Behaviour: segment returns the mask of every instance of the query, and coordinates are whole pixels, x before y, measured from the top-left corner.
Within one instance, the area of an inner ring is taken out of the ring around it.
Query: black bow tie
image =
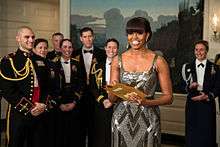
[[[92,55],[93,51],[94,50],[83,50],[85,54],[86,53],[91,53]]]
[[[63,63],[67,64],[70,62],[66,61]]]
[[[201,66],[203,69],[204,65],[205,64],[201,63],[199,64],[198,65],[199,68]]]

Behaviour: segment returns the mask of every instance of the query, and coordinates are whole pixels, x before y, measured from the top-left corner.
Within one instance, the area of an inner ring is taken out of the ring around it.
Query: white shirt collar
[[[106,60],[106,64],[109,65],[111,64],[112,60],[109,60],[107,57]]]
[[[67,61],[65,61],[63,57],[61,57],[61,63],[63,64],[65,62],[68,62],[68,65],[70,63],[70,59]]]
[[[19,49],[24,52],[29,54],[31,52],[29,50],[25,49],[20,46],[19,45]]]
[[[83,45],[82,50],[94,50],[94,49],[93,45],[91,48],[87,48],[84,46]]]
[[[200,63],[204,64],[204,68],[206,66],[207,60],[208,59],[206,59],[202,61],[198,61],[200,60],[196,59],[196,68]]]

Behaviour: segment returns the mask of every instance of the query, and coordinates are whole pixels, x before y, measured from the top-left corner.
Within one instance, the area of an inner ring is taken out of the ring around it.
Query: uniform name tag
[[[44,62],[42,61],[36,61],[37,65],[40,66],[45,66]]]

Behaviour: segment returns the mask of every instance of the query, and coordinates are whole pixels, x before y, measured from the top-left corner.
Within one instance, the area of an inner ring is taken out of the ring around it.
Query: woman
[[[133,94],[129,96],[127,101],[121,101],[116,97],[110,94],[109,97],[111,104],[116,102],[112,119],[112,127],[113,131],[112,146],[115,147],[145,147],[160,146],[161,137],[160,136],[160,116],[159,105],[172,104],[172,87],[170,77],[169,69],[167,64],[163,57],[157,55],[152,51],[146,47],[147,42],[151,39],[152,33],[150,25],[148,21],[144,18],[140,17],[136,17],[128,21],[126,27],[127,37],[130,48],[126,51],[120,55],[116,56],[113,60],[111,68],[111,80],[110,80],[113,85],[118,82],[128,84],[131,86],[136,87],[145,93],[146,97],[140,97]],[[162,94],[159,98],[154,98],[155,89],[158,79],[160,84]],[[106,103],[107,108],[110,103]]]
[[[48,41],[46,39],[40,38],[38,39],[36,39],[34,45],[33,51],[35,55],[40,56],[38,57],[46,58],[46,56],[48,52]]]
[[[189,75],[186,81],[187,98],[185,108],[185,131],[186,141],[185,147],[216,147],[216,110],[215,97],[219,96],[220,88],[220,77],[219,68],[213,63],[207,59],[209,48],[208,42],[204,40],[200,40],[194,43],[194,53],[195,59],[190,63],[185,65],[185,71],[183,70],[186,75]]]
[[[37,79],[38,83],[36,84],[38,84],[40,88],[40,92],[46,94],[42,97],[47,98],[48,95],[50,90],[48,88],[50,87],[49,83],[50,75],[50,68],[48,64],[49,63],[46,59],[46,57],[48,50],[48,44],[47,40],[46,40],[42,38],[38,38],[40,39],[36,39],[34,45],[32,59],[33,64],[35,68],[35,71],[37,75]]]
[[[46,57],[48,50],[48,41],[45,39],[41,38],[37,39],[36,39],[34,44],[33,53],[31,57],[32,62],[34,66],[35,74],[36,72],[36,76],[37,81],[34,85],[35,89],[37,89],[37,92],[41,95],[40,99],[42,99],[47,106],[49,104],[49,100],[53,99],[52,98],[52,97],[56,97],[55,83],[55,69],[53,65],[52,67],[52,63],[47,60]],[[40,122],[37,124],[39,124],[36,129],[37,129],[40,135],[36,135],[36,138],[40,140],[38,141],[39,145],[37,146],[51,146],[53,142],[53,138],[51,137],[53,134],[53,125],[51,113],[46,112],[41,115],[36,121]]]

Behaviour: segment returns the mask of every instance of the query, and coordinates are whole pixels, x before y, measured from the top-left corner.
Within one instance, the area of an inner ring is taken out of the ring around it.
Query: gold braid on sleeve
[[[100,89],[102,85],[102,79],[103,81],[102,76],[103,70],[101,68],[97,69],[96,68],[96,64],[98,63],[94,63],[92,67],[91,74],[94,74],[96,79],[96,83],[99,90]]]
[[[15,74],[15,77],[20,77],[18,78],[10,78],[4,75],[1,71],[0,69],[0,76],[1,76],[5,79],[11,81],[19,81],[24,79],[29,75],[30,71],[31,68],[33,71],[33,66],[32,62],[28,57],[24,67],[20,70],[17,70],[14,65],[14,63],[12,59],[13,58],[9,58],[10,63],[13,70]]]

